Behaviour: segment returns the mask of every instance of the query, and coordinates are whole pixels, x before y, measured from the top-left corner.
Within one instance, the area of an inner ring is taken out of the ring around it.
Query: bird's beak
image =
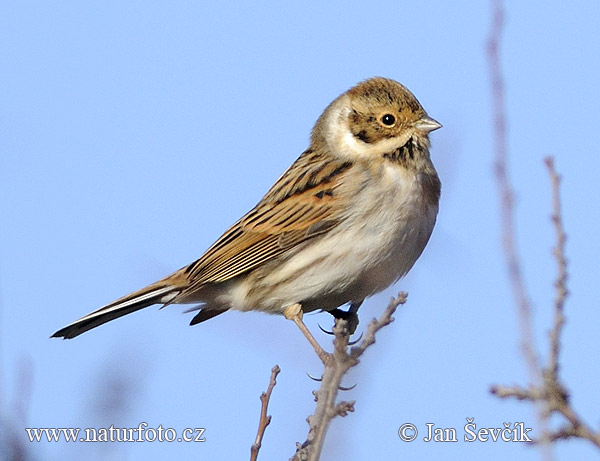
[[[429,133],[442,127],[442,125],[438,122],[432,118],[425,116],[418,121],[415,125],[416,128],[426,133]]]

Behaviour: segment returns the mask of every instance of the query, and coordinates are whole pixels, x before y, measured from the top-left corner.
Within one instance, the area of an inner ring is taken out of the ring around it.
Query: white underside
[[[233,309],[244,310],[258,309],[274,313],[281,313],[290,304],[303,302],[305,311],[316,309],[332,309],[347,302],[359,301],[386,288],[408,272],[421,253],[433,228],[437,212],[437,206],[426,206],[423,202],[422,191],[414,175],[394,165],[383,165],[384,170],[381,180],[360,190],[354,198],[349,216],[328,234],[311,242],[288,260],[260,275],[260,289],[256,289],[257,281],[255,277],[243,277],[231,282],[219,297],[219,302]]]

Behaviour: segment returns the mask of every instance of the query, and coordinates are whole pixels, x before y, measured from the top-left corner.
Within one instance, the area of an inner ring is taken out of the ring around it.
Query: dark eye
[[[395,123],[396,119],[395,118],[392,114],[386,114],[381,117],[381,121],[384,125],[391,126]]]

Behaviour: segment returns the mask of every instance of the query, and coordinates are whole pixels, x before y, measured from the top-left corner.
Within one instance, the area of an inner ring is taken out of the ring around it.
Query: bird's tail
[[[123,297],[79,319],[54,333],[51,337],[61,337],[65,339],[71,339],[87,331],[112,320],[152,305],[157,304],[167,304],[175,298],[182,291],[182,287],[169,282],[169,277]]]

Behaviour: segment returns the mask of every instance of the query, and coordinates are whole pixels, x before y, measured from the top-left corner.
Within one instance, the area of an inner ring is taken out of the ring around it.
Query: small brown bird
[[[71,338],[114,319],[154,304],[200,304],[191,325],[197,324],[231,309],[244,311],[255,310],[282,315],[295,306],[305,312],[321,309],[340,315],[339,306],[350,303],[353,316],[364,299],[384,289],[407,273],[425,248],[436,221],[441,184],[430,158],[428,134],[442,126],[427,114],[413,94],[401,84],[386,78],[372,78],[357,85],[333,101],[316,122],[309,147],[281,176],[256,206],[234,224],[196,261],[161,280],[102,307],[54,333],[53,337]]]

